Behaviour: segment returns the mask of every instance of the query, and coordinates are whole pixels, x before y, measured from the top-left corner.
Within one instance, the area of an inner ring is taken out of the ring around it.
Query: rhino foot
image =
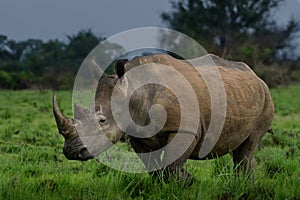
[[[185,169],[175,170],[177,171],[166,169],[162,169],[164,170],[157,170],[149,173],[150,176],[152,176],[153,180],[154,181],[158,180],[160,183],[164,182],[168,184],[168,183],[175,182],[182,182],[184,186],[186,186],[188,187],[192,185],[194,181],[194,179],[192,175],[184,170]]]

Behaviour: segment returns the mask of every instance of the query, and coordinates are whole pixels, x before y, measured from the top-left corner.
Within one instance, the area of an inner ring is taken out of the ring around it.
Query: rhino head
[[[100,80],[97,89],[94,102],[87,110],[76,104],[74,106],[74,118],[70,118],[63,115],[59,108],[56,100],[56,96],[53,97],[53,112],[59,132],[65,139],[63,150],[65,157],[70,160],[78,160],[85,161],[93,158],[106,150],[122,138],[124,134],[114,121],[111,109],[111,96],[118,79],[122,76],[119,71],[118,75],[108,75],[104,74]],[[116,65],[121,63],[117,62]]]

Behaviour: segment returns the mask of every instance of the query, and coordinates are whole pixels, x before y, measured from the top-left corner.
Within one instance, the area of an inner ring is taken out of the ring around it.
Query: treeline
[[[45,42],[39,39],[30,39],[23,41],[16,41],[4,35],[0,35],[0,88],[11,89],[71,89],[78,69],[80,65],[89,52],[105,38],[97,36],[90,30],[81,30],[76,34],[67,36],[67,41],[63,41],[56,39],[50,40]]]
[[[280,7],[284,5],[289,0],[197,0],[170,0],[172,4],[172,10],[169,12],[164,12],[161,16],[165,23],[171,28],[181,32],[185,33],[199,42],[209,52],[214,53],[224,58],[232,60],[240,60],[245,62],[250,66],[271,86],[286,84],[295,81],[300,81],[300,49],[296,50],[299,45],[299,19],[291,17],[289,21],[283,25],[278,24],[275,15]]]

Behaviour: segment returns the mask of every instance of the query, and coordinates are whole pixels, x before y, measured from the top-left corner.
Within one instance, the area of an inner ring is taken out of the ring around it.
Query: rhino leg
[[[140,159],[141,159],[148,171],[152,171],[160,166],[161,163],[160,158],[157,154],[157,156],[154,154],[148,154],[149,150],[148,150],[138,141],[136,141],[132,138],[131,137],[130,143],[134,150],[138,155]],[[144,154],[145,153],[147,154]]]
[[[170,133],[167,141],[168,145],[164,147],[166,148],[165,153],[163,158],[162,163],[167,165],[166,169],[167,173],[167,174],[166,178],[170,178],[167,176],[174,176],[179,179],[187,181],[187,185],[191,185],[193,180],[192,176],[183,169],[183,166],[187,159],[189,158],[197,144],[197,140],[196,138],[193,134],[187,133]]]
[[[255,144],[257,143],[255,139],[250,136],[247,140],[242,143],[238,148],[233,151],[233,160],[235,168],[236,169],[238,173],[242,173],[245,174],[250,173],[253,168],[255,167],[256,163],[254,156],[253,156],[256,146]]]
[[[154,178],[153,180],[158,178],[159,180],[162,176],[163,178],[163,171],[161,170],[153,170],[159,167],[161,164],[161,160],[159,156],[155,157],[148,154],[149,155],[150,156],[144,156],[147,155],[142,153],[148,152],[140,143],[133,140],[131,140],[130,143],[136,153],[138,153],[139,158],[141,159],[149,173],[149,175],[153,177]]]
[[[233,151],[233,159],[235,167],[238,171],[240,173],[245,173],[243,174],[251,173],[253,168],[256,164],[256,161],[254,157],[254,152],[258,146],[262,138],[269,129],[273,116],[274,109],[273,105],[267,104],[258,120],[258,122],[255,128],[250,136],[237,148]]]

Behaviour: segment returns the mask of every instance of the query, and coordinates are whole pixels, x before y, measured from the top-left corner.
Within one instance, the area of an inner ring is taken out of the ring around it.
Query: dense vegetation
[[[105,166],[95,159],[86,162],[72,161],[65,159],[62,153],[63,138],[58,134],[51,108],[52,91],[45,91],[41,93],[37,91],[0,91],[0,116],[2,120],[0,126],[0,199],[130,199],[264,199],[300,199],[300,106],[299,102],[300,96],[300,86],[290,86],[285,88],[271,90],[275,105],[276,114],[272,126],[274,134],[266,134],[255,156],[258,162],[254,180],[249,180],[245,177],[237,179],[232,172],[232,162],[229,155],[218,159],[203,161],[188,161],[186,168],[196,179],[192,187],[186,187],[183,182],[179,182],[175,180],[168,184],[156,181],[146,174],[132,174],[116,171]],[[59,91],[57,95],[63,112],[70,116],[72,115],[71,106],[71,91]]]
[[[7,36],[0,35],[0,88],[15,89],[20,89],[33,88],[42,90],[47,88],[58,89],[68,89],[72,88],[76,74],[80,66],[84,59],[92,49],[100,43],[105,38],[96,36],[90,29],[88,30],[81,30],[76,34],[67,36],[67,41],[65,42],[56,39],[47,41],[43,41],[39,39],[30,39],[23,41],[16,41],[12,39],[8,39]]]

